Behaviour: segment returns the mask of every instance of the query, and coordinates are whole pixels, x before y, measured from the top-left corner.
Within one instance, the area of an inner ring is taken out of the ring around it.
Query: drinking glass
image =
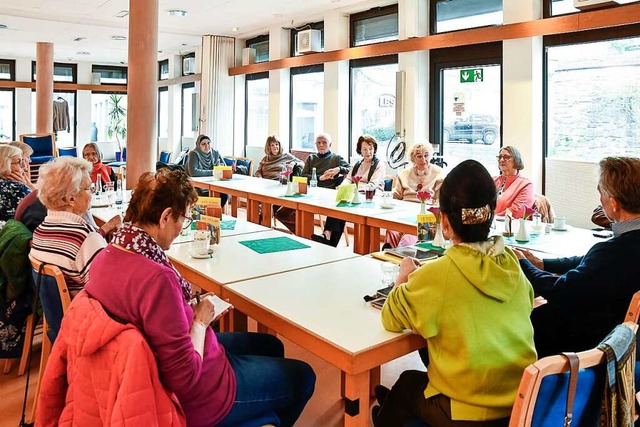
[[[399,265],[389,262],[382,262],[381,265],[381,274],[382,272],[381,278],[382,286],[386,287],[394,285],[395,280],[399,273]]]
[[[365,197],[367,202],[371,202],[372,201],[375,194],[375,188],[369,189],[368,187],[365,191]]]

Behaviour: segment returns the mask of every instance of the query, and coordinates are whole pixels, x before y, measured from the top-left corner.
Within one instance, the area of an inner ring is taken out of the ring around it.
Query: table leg
[[[259,209],[260,203],[257,201],[248,198],[247,203],[247,219],[251,222],[256,224],[260,224],[259,215]]]
[[[247,316],[234,308],[229,316],[227,316],[229,319],[229,326],[226,331],[229,332],[233,331],[238,332],[247,332],[248,328]]]
[[[270,228],[272,227],[272,213],[273,209],[272,204],[264,202],[262,202],[262,220],[261,225]]]
[[[297,210],[296,215],[296,235],[309,239],[310,239],[314,231],[314,213],[300,210]]]
[[[374,398],[375,394],[374,390],[376,386],[380,384],[381,374],[381,370],[380,366],[377,367],[370,370],[370,376],[369,387],[370,397]]]
[[[234,196],[229,196],[231,199],[231,213],[233,217],[237,218],[237,214],[238,208],[239,198]]]
[[[368,227],[364,224],[354,224],[354,252],[358,254],[364,255],[369,253],[370,238],[369,237]]]
[[[345,396],[343,399],[345,404],[344,427],[369,427],[369,408],[370,404],[369,391],[369,383],[370,371],[365,371],[355,375],[344,373],[344,384]]]
[[[380,251],[380,229],[379,227],[369,226],[369,243],[370,241],[369,248],[369,252],[371,253]]]

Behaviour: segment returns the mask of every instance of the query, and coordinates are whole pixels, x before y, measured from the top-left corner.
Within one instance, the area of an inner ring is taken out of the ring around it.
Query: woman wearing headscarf
[[[187,174],[192,177],[212,176],[214,167],[217,166],[224,166],[226,165],[223,158],[217,150],[211,148],[211,139],[206,135],[202,134],[197,137],[196,141],[195,148],[189,152],[187,161],[186,170]],[[229,195],[224,194],[220,194],[221,204],[223,206],[225,205]]]

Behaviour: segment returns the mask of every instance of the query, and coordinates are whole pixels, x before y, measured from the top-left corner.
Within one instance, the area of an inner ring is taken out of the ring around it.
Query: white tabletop
[[[548,258],[553,257],[559,257],[580,256],[585,255],[594,244],[602,242],[608,239],[593,236],[594,231],[592,230],[568,226],[566,231],[551,230],[549,234],[546,234],[543,229],[540,234],[532,234],[530,224],[528,224],[530,239],[528,243],[516,242],[514,237],[505,238],[506,243],[511,246],[524,248],[541,252]],[[502,223],[498,222],[496,228],[497,232],[501,231],[503,227]],[[515,233],[519,229],[517,221],[514,225]]]
[[[273,230],[262,232],[225,237],[215,248],[216,252],[212,258],[196,259],[190,256],[190,244],[178,244],[172,245],[167,254],[174,263],[178,263],[219,284],[226,284],[249,279],[336,261],[349,258],[358,257],[348,248],[335,248],[292,235]],[[238,242],[261,239],[284,236],[303,243],[310,248],[263,254],[259,254]]]
[[[372,294],[382,287],[380,262],[369,257],[359,257],[232,284],[225,287],[225,292],[235,293],[303,329],[351,353],[358,353],[397,338],[400,334],[386,331],[381,324],[380,311],[372,307],[363,300],[364,295]]]

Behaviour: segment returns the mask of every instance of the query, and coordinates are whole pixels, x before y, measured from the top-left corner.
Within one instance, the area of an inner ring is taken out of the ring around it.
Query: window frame
[[[15,66],[16,61],[15,60],[7,59],[0,59],[0,64],[4,64],[9,65],[9,74],[10,74],[9,78],[5,79],[4,78],[0,78],[0,80],[5,81],[15,81],[16,79]]]
[[[356,23],[365,20],[372,18],[396,14],[399,18],[398,5],[397,3],[391,5],[372,8],[366,11],[352,14],[349,17],[349,47],[358,47],[368,45],[372,45],[380,43],[384,43],[387,41],[367,43],[360,45],[356,45],[355,34]],[[398,28],[400,23],[398,21]]]
[[[254,73],[245,75],[244,114],[244,154],[242,154],[246,156],[246,148],[248,144],[248,107],[248,97],[249,99],[248,82],[251,81],[265,79],[269,80],[269,71]]]
[[[253,45],[266,42],[269,43],[269,34],[264,34],[252,38],[250,39],[245,40],[245,47],[250,49]],[[265,60],[258,60],[258,56],[256,53],[256,63],[268,62],[270,59],[269,54],[267,55],[267,59]],[[268,48],[267,51],[268,52]]]
[[[195,92],[195,82],[190,82],[186,83],[181,84],[181,129],[180,138],[184,137],[184,133],[185,125],[184,121],[185,93],[185,89],[192,88],[194,88],[194,94]],[[197,130],[193,132],[197,133]]]
[[[125,79],[125,83],[107,83],[111,84],[128,85],[128,67],[124,66],[103,65],[99,64],[92,64],[92,73],[100,73],[102,78],[102,71],[120,71],[124,73]]]
[[[166,78],[163,79],[162,76],[162,69],[163,65],[166,65],[168,71],[169,67],[169,60],[167,59],[163,59],[165,60],[158,61],[158,81],[162,81],[167,80],[171,77],[170,76]]]
[[[324,64],[316,64],[314,65],[291,68],[290,71],[290,86],[291,90],[289,92],[289,147],[289,153],[293,148],[293,96],[294,98],[293,89],[293,80],[294,76],[303,74],[324,72]]]
[[[54,70],[54,74],[53,79],[54,83],[77,84],[77,64],[73,63],[67,63],[53,62]],[[68,68],[72,70],[72,80],[69,82],[56,81],[55,67]],[[32,82],[36,82],[36,61],[32,59],[31,66],[31,72]]]
[[[464,28],[456,30],[449,31],[437,32],[437,4],[442,0],[429,0],[429,35],[449,34],[457,32],[482,28],[486,28],[500,26],[504,25],[504,14],[503,17],[503,23],[499,25],[492,25],[480,26],[476,27]],[[503,1],[503,14],[504,12],[504,0]],[[545,3],[549,1],[551,0],[545,0]]]
[[[15,88],[0,88],[0,92],[11,92],[12,94],[12,119],[11,134],[10,136],[12,141],[16,141],[16,93]],[[5,81],[4,79],[1,80]]]
[[[352,95],[353,91],[353,68],[360,68],[372,66],[398,64],[399,57],[398,54],[392,54],[383,56],[354,59],[349,61],[349,103],[348,112],[349,116],[348,121],[348,158],[350,159],[355,151],[352,147],[353,142],[351,138],[353,127],[353,99]]]
[[[439,77],[441,70],[446,68],[461,67],[468,65],[478,66],[499,64],[501,68],[500,89],[501,97],[503,96],[504,86],[503,45],[502,41],[441,49],[434,49],[429,52],[429,62],[430,66],[429,75],[429,140],[432,144],[438,146],[438,154],[443,156],[442,125],[442,103],[443,87]],[[501,99],[500,106],[500,148],[503,143],[502,133],[503,129],[503,103]]]
[[[161,86],[159,87],[158,88],[158,95],[157,100],[158,98],[157,109],[157,124],[156,128],[157,132],[157,139],[161,138],[160,134],[160,130],[161,116],[160,117],[161,112],[160,103],[161,98],[160,94],[163,92],[167,92],[167,96],[168,94],[169,87],[167,86]],[[167,135],[168,139],[169,135]],[[168,102],[168,97],[167,100]]]

